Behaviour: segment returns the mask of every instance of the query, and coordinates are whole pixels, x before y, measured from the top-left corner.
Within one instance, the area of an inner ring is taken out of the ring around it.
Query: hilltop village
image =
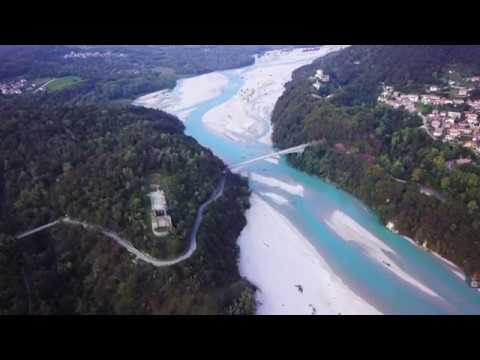
[[[26,79],[22,79],[18,80],[0,83],[0,93],[4,95],[15,95],[22,94],[23,92],[27,87],[28,83]],[[32,89],[31,87],[30,90]]]
[[[480,154],[480,124],[479,120],[480,108],[480,101],[474,95],[480,82],[480,75],[456,81],[450,79],[447,86],[427,86],[424,93],[416,93],[404,94],[396,90],[391,86],[383,86],[383,90],[378,98],[379,102],[386,104],[395,108],[403,108],[409,112],[416,113],[423,119],[423,126],[429,135],[434,139],[461,145]]]
[[[427,85],[423,92],[406,94],[396,90],[391,86],[383,84],[382,91],[377,100],[396,109],[403,108],[409,112],[418,114],[423,120],[423,126],[431,138],[464,146],[480,154],[480,75],[467,78],[460,78],[459,74],[449,71],[449,79],[445,81],[445,85]],[[330,76],[320,69],[310,79],[313,88],[318,91],[323,85],[330,82]],[[322,98],[315,94],[311,95],[316,98]],[[329,95],[327,99],[333,96]]]
[[[72,51],[69,53],[64,55],[63,58],[66,59],[81,59],[96,58],[100,58],[121,57],[126,57],[126,54],[120,53],[112,53],[111,51],[103,52],[97,52],[99,51],[91,52],[78,52]]]

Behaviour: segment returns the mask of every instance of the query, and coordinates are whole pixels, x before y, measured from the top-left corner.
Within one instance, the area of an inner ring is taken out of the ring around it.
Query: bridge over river
[[[228,166],[231,171],[236,170],[242,167],[258,161],[282,155],[294,153],[302,153],[307,147],[315,145],[319,143],[319,141],[314,141],[312,142],[285,149],[271,153],[256,157],[252,159],[246,160],[239,163]]]
[[[203,213],[206,207],[212,202],[218,199],[223,193],[225,178],[223,176],[220,182],[211,195],[199,208],[197,212],[197,216],[190,236],[190,245],[187,251],[183,254],[173,259],[168,260],[155,258],[148,254],[141,251],[134,247],[132,243],[113,232],[96,225],[89,224],[66,216],[49,223],[19,234],[16,236],[17,240],[23,239],[51,227],[61,224],[74,225],[83,227],[86,231],[96,231],[113,240],[123,247],[129,252],[138,258],[157,267],[161,267],[174,265],[190,257],[196,249],[196,235],[203,218]],[[302,153],[308,147],[314,145],[319,142],[311,142],[260,156],[229,166],[230,170],[238,169],[249,164],[265,159],[281,155],[293,153]]]

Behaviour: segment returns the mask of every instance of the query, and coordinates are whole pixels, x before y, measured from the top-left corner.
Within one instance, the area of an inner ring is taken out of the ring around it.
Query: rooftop
[[[157,190],[149,194],[152,204],[152,209],[155,210],[165,210],[167,206],[166,199],[164,191],[157,188]]]

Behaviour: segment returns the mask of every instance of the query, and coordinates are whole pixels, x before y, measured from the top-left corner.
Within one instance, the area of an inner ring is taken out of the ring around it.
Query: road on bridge
[[[260,156],[235,164],[229,166],[230,171],[231,170],[235,170],[252,163],[269,158],[277,156],[282,155],[293,153],[300,153],[304,151],[307,147],[315,145],[319,143],[318,141],[314,141],[309,143],[303,144],[293,147],[285,149],[271,153]]]

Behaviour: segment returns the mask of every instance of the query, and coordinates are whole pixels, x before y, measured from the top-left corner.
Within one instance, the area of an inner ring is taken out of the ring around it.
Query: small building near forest
[[[168,214],[168,210],[167,205],[165,194],[163,190],[161,190],[157,187],[156,191],[150,193],[149,196],[151,201],[152,211],[151,209],[152,223],[152,229],[153,233],[157,236],[163,236],[167,235],[171,231],[173,227],[171,218]]]

